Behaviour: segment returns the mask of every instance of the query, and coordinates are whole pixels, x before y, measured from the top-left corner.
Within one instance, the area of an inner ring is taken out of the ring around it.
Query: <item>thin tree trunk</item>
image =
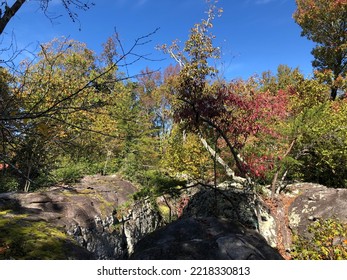
[[[14,170],[22,177],[31,183],[35,183],[27,176],[19,169],[13,164],[10,161],[6,160],[6,159],[5,155],[4,155],[0,153],[0,160],[1,160],[10,167]]]
[[[216,150],[217,150],[218,137],[216,137],[215,142],[214,148],[215,154],[214,158],[213,156],[213,160],[214,178],[214,186],[215,204],[215,214],[218,215],[218,205],[217,188],[217,162],[216,158],[217,154]]]
[[[331,100],[335,100],[337,96],[338,88],[334,87],[331,88],[331,93],[330,98]]]
[[[280,168],[278,165],[276,172],[272,181],[271,188],[271,198],[273,198],[275,194],[276,190],[276,186],[280,170]],[[294,138],[291,143],[289,147],[283,156],[284,159],[291,151],[296,141],[296,138]]]
[[[242,183],[246,182],[246,179],[235,175],[235,173],[227,164],[217,153],[207,142],[202,136],[199,132],[199,138],[203,145],[210,154],[225,170],[227,175],[232,178],[235,182]]]
[[[2,152],[5,156],[7,152],[6,149],[6,145],[5,136],[4,129],[1,129],[2,137]],[[5,175],[6,171],[6,163],[4,159],[2,164],[3,166],[2,170],[1,170],[3,175]]]
[[[106,175],[107,170],[107,166],[110,159],[110,157],[112,153],[111,151],[107,151],[107,154],[105,163],[103,168],[102,173],[103,176]]]
[[[246,162],[245,161],[240,155],[231,143],[228,138],[224,131],[210,120],[202,117],[200,117],[202,121],[209,125],[216,130],[223,139],[227,145],[227,146],[232,154],[235,161],[236,165],[242,176],[247,176],[247,172],[245,170],[245,166],[247,166]]]
[[[31,184],[30,175],[31,171],[31,167],[29,166],[27,174],[26,178],[27,176],[26,182],[25,180],[24,192],[29,192],[29,189]]]
[[[172,220],[172,210],[170,205],[165,196],[164,194],[163,197],[165,203],[169,210],[169,222],[168,220],[169,224]]]

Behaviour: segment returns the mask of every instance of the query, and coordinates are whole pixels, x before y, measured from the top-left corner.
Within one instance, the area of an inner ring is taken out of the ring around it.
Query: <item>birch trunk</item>
[[[213,158],[215,158],[218,163],[225,169],[227,175],[232,178],[232,180],[238,183],[245,183],[246,181],[246,179],[235,175],[235,173],[228,165],[218,154],[207,142],[202,136],[203,135],[199,134],[200,141],[201,141],[203,145]]]

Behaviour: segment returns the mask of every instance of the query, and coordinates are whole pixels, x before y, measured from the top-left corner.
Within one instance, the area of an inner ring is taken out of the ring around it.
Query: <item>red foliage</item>
[[[0,163],[0,170],[6,169],[9,168],[9,165],[7,164]]]
[[[265,179],[266,173],[273,169],[274,167],[274,163],[275,159],[274,156],[270,155],[266,155],[260,156],[255,154],[251,154],[246,157],[247,166],[245,167],[250,175],[253,177],[260,179]]]
[[[177,214],[178,218],[182,216],[183,214],[184,208],[188,205],[190,198],[187,196],[182,196],[178,204],[177,210]]]
[[[261,135],[267,135],[276,138],[281,137],[274,128],[277,123],[285,119],[288,115],[289,92],[281,90],[274,94],[268,91],[264,92],[259,91],[253,87],[250,82],[237,81],[226,85],[213,85],[200,95],[196,94],[191,94],[189,90],[180,92],[182,102],[175,115],[176,120],[183,120],[189,127],[198,128],[206,124],[215,128],[219,131],[223,133],[223,138],[228,140],[233,149],[239,153],[241,153],[249,138]],[[239,168],[241,172],[245,171],[259,177],[263,176],[266,170],[271,167],[267,164],[260,164],[266,158],[249,158],[250,162],[243,162],[243,171]]]
[[[231,136],[235,147],[241,150],[249,136],[256,135],[261,132],[276,136],[276,132],[272,129],[271,124],[276,122],[285,118],[287,114],[287,94],[283,91],[279,91],[276,96],[268,92],[251,92],[247,95],[240,95],[234,91],[229,91],[225,103],[228,111],[226,116],[229,120],[226,124],[225,128]]]

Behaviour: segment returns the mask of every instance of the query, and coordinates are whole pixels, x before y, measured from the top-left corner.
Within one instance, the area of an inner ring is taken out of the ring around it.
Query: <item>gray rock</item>
[[[134,252],[130,259],[158,259],[166,259],[170,260],[175,259],[192,259],[196,260],[205,259],[218,260],[218,259],[241,260],[246,260],[253,259],[260,260],[271,259],[278,260],[282,259],[281,255],[274,249],[268,245],[265,239],[257,232],[234,222],[224,219],[218,219],[214,217],[207,217],[203,218],[182,218],[152,233],[145,237],[136,244]]]
[[[276,222],[269,210],[259,198],[252,192],[235,187],[233,183],[229,182],[224,182],[218,186],[218,191],[210,189],[203,189],[192,196],[187,206],[183,212],[183,217],[210,217],[225,218],[240,223],[244,226],[258,231],[272,247],[276,247],[277,243],[277,229]]]
[[[157,229],[162,225],[162,221],[161,217],[157,211],[153,209],[153,207],[150,202],[145,200],[140,202],[134,203],[131,209],[129,215],[125,219],[127,222],[124,223],[123,231],[126,239],[127,249],[127,254],[132,254],[135,245],[141,238]]]
[[[318,219],[323,219],[334,218],[338,219],[342,222],[347,222],[347,189],[338,189],[328,188],[319,184],[305,183],[299,183],[288,186],[288,189],[298,195],[291,205],[289,210],[289,225],[291,229],[300,235],[306,235],[307,227],[314,221]]]
[[[59,228],[72,236],[78,245],[86,249],[97,259],[125,259],[131,253],[136,242],[145,235],[159,227],[161,223],[160,215],[148,201],[141,201],[127,207],[132,210],[126,213],[117,213],[116,209],[131,198],[130,197],[137,189],[130,183],[114,176],[89,176],[84,178],[82,182],[76,185],[50,188],[43,192],[27,193],[10,193],[0,194],[0,210],[12,210],[15,216],[24,214],[27,221],[43,221],[51,226]],[[81,254],[76,258],[83,258]]]
[[[210,217],[225,218],[241,224],[249,228],[258,229],[258,219],[256,211],[256,201],[254,193],[241,190],[223,184],[223,188],[219,188],[218,191],[210,189],[201,189],[201,191],[197,193],[190,199],[189,203],[183,212],[183,217]]]
[[[278,228],[276,221],[274,217],[271,213],[269,209],[265,206],[263,202],[258,200],[257,202],[257,206],[258,224],[258,230],[261,235],[265,238],[267,242],[270,246],[275,248],[277,246]]]

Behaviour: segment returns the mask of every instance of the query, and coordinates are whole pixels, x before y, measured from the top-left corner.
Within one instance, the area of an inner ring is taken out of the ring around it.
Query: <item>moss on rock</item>
[[[69,249],[72,246],[77,246],[71,237],[70,237],[58,228],[50,226],[45,221],[32,221],[28,220],[27,215],[13,213],[13,212],[9,210],[0,212],[0,259],[38,259],[43,260],[56,259],[67,259],[71,258],[71,253]]]

